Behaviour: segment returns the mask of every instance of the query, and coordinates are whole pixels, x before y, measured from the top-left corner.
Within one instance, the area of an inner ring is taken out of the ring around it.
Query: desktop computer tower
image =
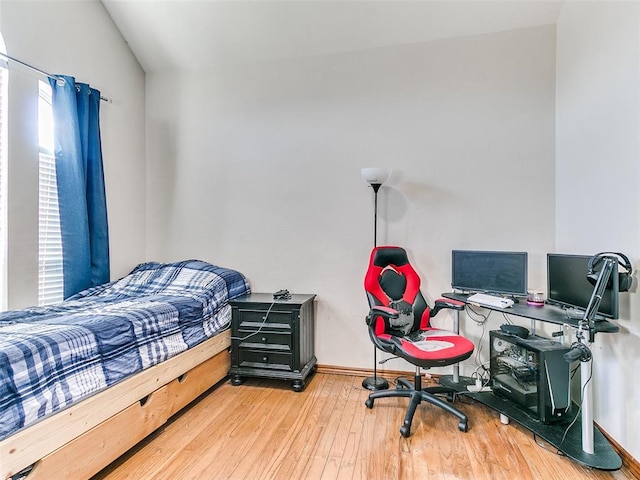
[[[571,414],[570,383],[570,365],[562,356],[571,348],[553,340],[533,335],[523,338],[497,331],[490,331],[490,364],[491,386],[494,394],[511,401],[527,412],[528,414],[544,423],[551,423],[562,419]]]

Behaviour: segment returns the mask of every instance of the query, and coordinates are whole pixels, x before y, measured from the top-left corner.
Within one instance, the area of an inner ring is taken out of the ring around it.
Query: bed
[[[118,280],[83,291],[58,304],[0,313],[0,478],[89,478],[167,421],[171,416],[228,374],[231,310],[229,300],[249,292],[249,285],[242,273],[197,260],[166,264],[151,262],[138,265],[130,274]]]

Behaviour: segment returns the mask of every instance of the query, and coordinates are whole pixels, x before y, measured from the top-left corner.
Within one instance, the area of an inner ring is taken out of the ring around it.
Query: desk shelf
[[[508,417],[540,437],[571,459],[585,466],[610,471],[621,469],[622,461],[611,445],[598,428],[594,426],[594,453],[590,454],[582,451],[582,425],[578,407],[573,408],[574,414],[555,423],[544,423],[530,415],[515,404],[506,399],[501,398],[490,392],[482,392],[472,393],[467,390],[467,385],[475,385],[475,381],[468,377],[460,377],[459,382],[454,384],[452,376],[441,376],[439,380],[441,385],[452,388],[461,394],[473,399]],[[469,428],[473,428],[472,420]]]
[[[593,423],[593,415],[591,402],[584,402],[582,410],[576,407],[571,416],[563,418],[555,423],[544,423],[510,401],[496,396],[491,392],[470,393],[467,389],[468,384],[476,382],[468,378],[459,377],[459,382],[453,383],[453,376],[444,376],[440,378],[442,384],[470,397],[505,415],[542,438],[570,458],[586,466],[604,470],[617,470],[621,468],[622,461],[606,438]],[[552,305],[530,306],[521,301],[506,309],[482,307],[531,320],[533,327],[536,320],[552,324],[578,326],[579,320],[569,318],[563,309]],[[618,326],[606,320],[597,320],[591,334],[619,332]],[[585,440],[589,446],[586,450],[593,450],[593,454],[583,451],[583,430],[590,432],[587,422],[583,425],[584,418],[593,426],[593,444],[591,449],[589,435]],[[443,293],[442,297],[468,303],[468,295],[457,293]],[[581,388],[586,398],[590,398],[591,384],[581,372],[582,381]],[[454,375],[458,372],[454,367]],[[581,415],[578,419],[574,415]]]

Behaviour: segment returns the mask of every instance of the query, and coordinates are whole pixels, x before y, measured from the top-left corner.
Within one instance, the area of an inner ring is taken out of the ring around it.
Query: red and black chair
[[[443,386],[421,387],[421,368],[441,367],[457,363],[470,357],[474,349],[472,342],[456,333],[431,326],[431,318],[444,309],[464,310],[464,303],[442,298],[435,300],[433,309],[429,307],[420,291],[420,278],[409,262],[405,249],[394,246],[381,246],[373,249],[364,284],[370,308],[366,321],[371,339],[378,349],[404,359],[416,367],[414,383],[401,378],[397,379],[397,389],[372,392],[364,404],[369,408],[373,408],[374,400],[385,397],[407,397],[411,399],[400,432],[404,438],[409,436],[412,422],[417,406],[423,402],[431,403],[455,415],[459,420],[458,429],[466,432],[468,428],[467,416],[451,404],[455,399],[455,390]],[[444,395],[446,400],[437,395]]]

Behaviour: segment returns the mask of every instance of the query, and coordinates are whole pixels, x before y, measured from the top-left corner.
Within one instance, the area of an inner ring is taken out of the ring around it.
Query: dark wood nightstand
[[[315,294],[293,294],[289,300],[274,300],[272,293],[252,293],[229,301],[232,308],[231,339],[231,384],[240,386],[244,381],[244,377],[257,377],[290,380],[294,391],[299,392],[304,389],[307,377],[315,371],[317,362],[314,351],[314,333],[315,315],[314,304]]]

